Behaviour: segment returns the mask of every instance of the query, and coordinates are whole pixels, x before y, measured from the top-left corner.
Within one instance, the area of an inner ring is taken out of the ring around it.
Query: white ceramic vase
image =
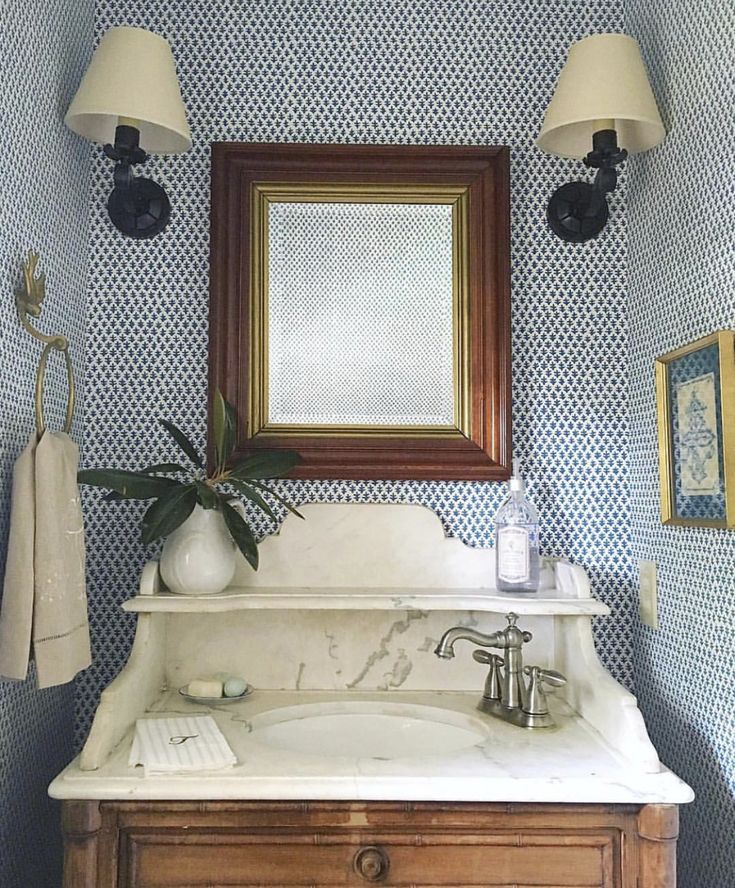
[[[164,583],[170,591],[185,595],[200,595],[215,594],[224,590],[232,580],[235,570],[235,547],[220,511],[212,509],[206,510],[197,504],[192,514],[165,540],[160,561],[160,572]],[[230,503],[244,518],[244,509],[241,502],[234,500]]]

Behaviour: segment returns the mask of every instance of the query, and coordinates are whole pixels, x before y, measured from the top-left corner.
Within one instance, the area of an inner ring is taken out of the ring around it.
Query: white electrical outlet
[[[640,590],[639,605],[639,613],[642,622],[654,629],[658,629],[657,581],[657,562],[642,560],[639,563],[639,586]]]

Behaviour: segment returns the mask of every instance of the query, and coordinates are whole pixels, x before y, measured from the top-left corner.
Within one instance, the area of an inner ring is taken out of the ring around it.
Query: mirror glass
[[[457,298],[453,262],[453,209],[451,204],[314,201],[271,201],[267,210],[266,361],[267,381],[264,387],[268,426],[388,426],[454,427],[456,420]]]

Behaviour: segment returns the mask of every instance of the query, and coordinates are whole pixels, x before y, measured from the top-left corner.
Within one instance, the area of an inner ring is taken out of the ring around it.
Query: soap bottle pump
[[[539,541],[538,514],[533,504],[526,496],[524,482],[520,476],[519,459],[513,458],[513,472],[509,485],[509,493],[497,512],[495,519],[496,588],[500,591],[518,593],[531,593],[537,591],[539,584]]]

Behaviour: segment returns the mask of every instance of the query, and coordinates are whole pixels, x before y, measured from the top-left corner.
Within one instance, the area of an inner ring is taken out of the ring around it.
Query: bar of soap
[[[215,679],[197,679],[189,682],[187,690],[188,695],[193,697],[208,698],[215,698],[223,696],[223,682]]]
[[[224,682],[223,691],[224,696],[229,698],[242,696],[247,688],[247,684],[241,677],[231,676]]]

